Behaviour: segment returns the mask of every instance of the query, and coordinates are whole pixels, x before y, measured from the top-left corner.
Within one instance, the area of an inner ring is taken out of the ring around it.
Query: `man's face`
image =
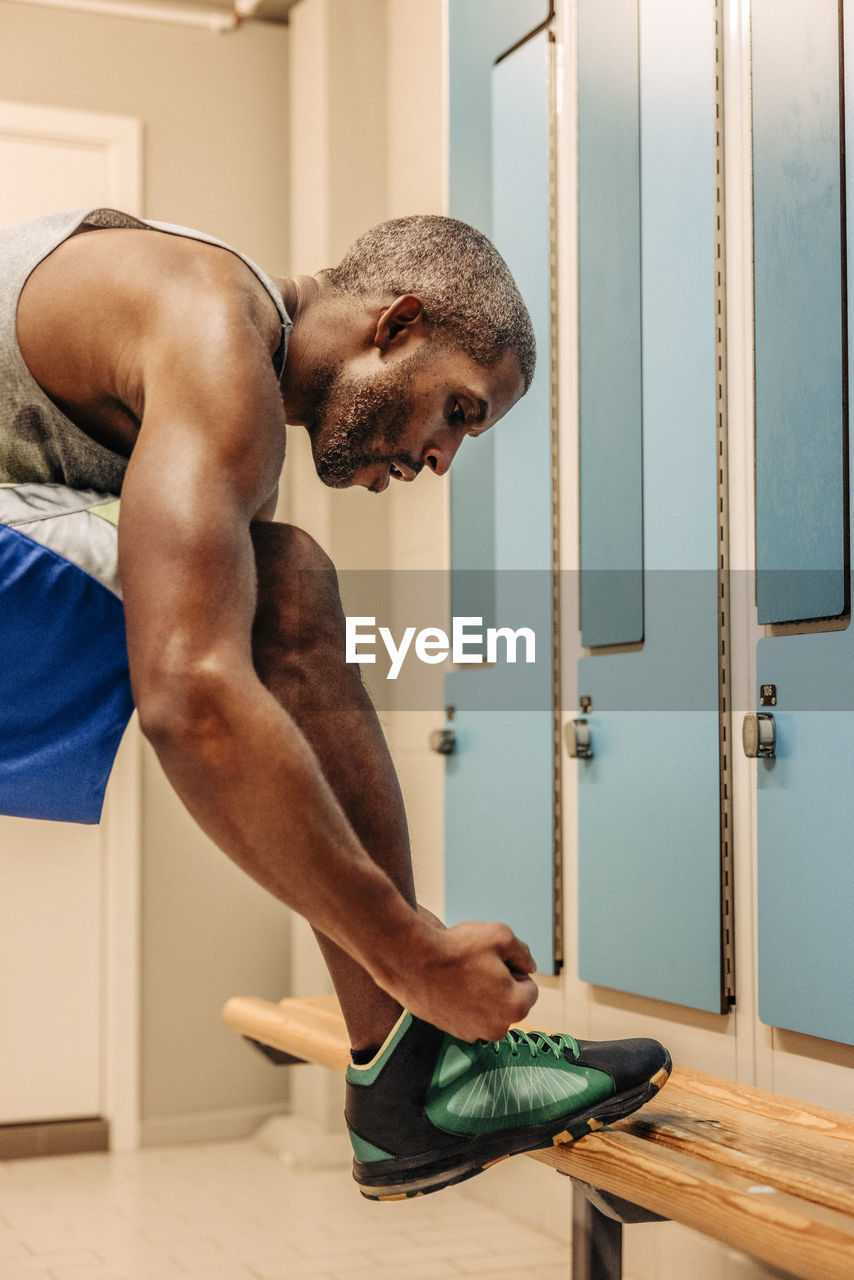
[[[516,357],[508,352],[491,370],[482,368],[457,349],[442,348],[425,341],[410,354],[370,372],[354,372],[344,367],[317,370],[312,384],[313,411],[307,423],[316,470],[323,483],[335,488],[360,485],[375,493],[385,491],[392,478],[410,481],[426,466],[438,474],[445,474],[465,435],[479,436],[504,415],[523,394],[523,382]]]

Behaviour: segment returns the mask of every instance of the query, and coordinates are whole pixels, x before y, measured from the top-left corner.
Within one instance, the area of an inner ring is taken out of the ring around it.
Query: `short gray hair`
[[[508,350],[516,354],[527,390],[532,380],[536,361],[535,339],[530,316],[505,260],[484,234],[461,220],[435,215],[414,215],[383,222],[358,238],[346,252],[339,265],[323,272],[325,279],[340,292],[362,296],[417,294],[422,303],[424,318],[478,364],[491,369]]]

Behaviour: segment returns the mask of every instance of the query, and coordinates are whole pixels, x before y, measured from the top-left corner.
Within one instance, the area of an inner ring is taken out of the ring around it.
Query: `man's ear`
[[[420,299],[416,295],[408,294],[398,297],[380,313],[374,337],[374,344],[384,353],[395,346],[401,346],[411,337],[421,332],[424,326],[423,309]]]

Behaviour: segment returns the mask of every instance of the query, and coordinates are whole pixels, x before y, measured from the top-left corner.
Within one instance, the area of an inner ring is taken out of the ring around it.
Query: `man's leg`
[[[505,1156],[576,1137],[632,1112],[656,1093],[670,1073],[670,1055],[653,1040],[630,1040],[586,1045],[570,1036],[512,1031],[500,1042],[463,1042],[400,1009],[359,967],[327,940],[320,939],[355,1049],[382,1046],[382,1053],[348,1068],[345,1115],[354,1151],[354,1178],[365,1197],[381,1200],[421,1195],[474,1176]],[[380,727],[355,669],[344,662],[344,622],[333,566],[308,536],[287,526],[253,526],[259,584],[254,643],[255,666],[266,686],[300,725],[362,844],[414,905],[408,836],[400,792]]]
[[[254,665],[265,686],[297,723],[316,754],[327,779],[362,844],[414,906],[415,898],[407,823],[398,782],[377,716],[363,687],[357,666],[345,663],[345,624],[334,566],[315,541],[300,530],[288,525],[258,522],[252,528],[258,574],[258,601],[253,639]],[[316,934],[338,995],[354,1050],[380,1045],[401,1013],[400,1006],[374,983],[367,973],[327,937]]]

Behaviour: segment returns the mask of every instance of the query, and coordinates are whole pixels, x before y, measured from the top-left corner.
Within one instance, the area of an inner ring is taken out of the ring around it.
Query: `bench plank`
[[[235,997],[227,1002],[223,1014],[226,1023],[241,1034],[343,1075],[350,1060],[349,1041],[336,996],[331,995],[308,998],[290,998],[277,1004],[259,998]]]
[[[676,1069],[663,1098],[658,1098],[624,1123],[627,1130],[654,1143],[734,1170],[759,1183],[771,1183],[791,1194],[854,1216],[854,1119],[818,1108],[812,1109],[794,1101],[756,1089],[707,1077],[684,1069]]]
[[[676,1068],[664,1091],[637,1114],[570,1144],[528,1154],[559,1171],[754,1255],[805,1280],[851,1280],[854,1275],[854,1118],[684,1068]],[[243,1035],[343,1074],[349,1061],[349,1042],[336,997],[290,998],[279,1003],[236,997],[226,1004],[224,1020]]]
[[[850,1217],[779,1191],[772,1182],[758,1183],[698,1157],[656,1147],[647,1140],[625,1130],[626,1120],[613,1127],[581,1139],[577,1143],[529,1154],[570,1177],[577,1178],[683,1224],[807,1280],[850,1280],[854,1273],[854,1223]]]

